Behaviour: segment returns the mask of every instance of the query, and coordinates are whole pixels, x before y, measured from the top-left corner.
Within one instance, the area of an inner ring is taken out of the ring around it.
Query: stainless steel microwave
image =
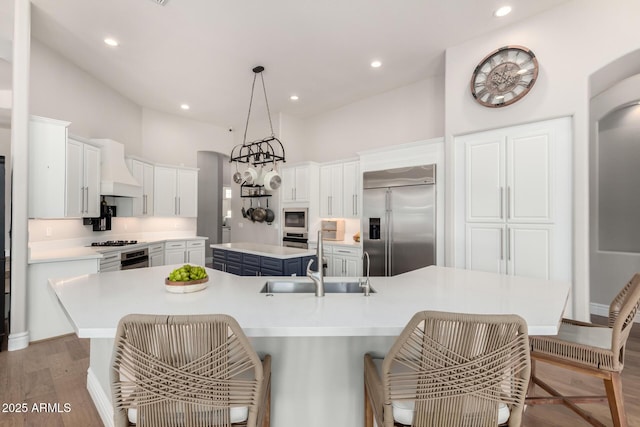
[[[308,233],[308,208],[283,208],[283,233]]]

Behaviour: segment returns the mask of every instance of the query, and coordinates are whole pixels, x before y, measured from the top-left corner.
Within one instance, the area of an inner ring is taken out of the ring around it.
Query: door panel
[[[552,220],[552,162],[549,130],[544,129],[534,131],[513,136],[508,138],[507,149],[508,156],[507,187],[507,201],[508,221],[513,222],[548,222]]]
[[[509,247],[508,254],[508,274],[513,275],[545,279],[550,279],[551,265],[552,255],[551,257],[552,226],[544,226],[528,225],[526,226],[510,226],[507,228],[508,232]]]
[[[503,220],[504,214],[504,182],[503,169],[504,157],[503,153],[504,147],[504,138],[501,134],[490,138],[471,140],[465,143],[466,157],[466,187],[467,221],[475,221],[490,222]]]
[[[504,273],[504,260],[505,256],[504,249],[504,225],[500,224],[479,224],[472,223],[467,224],[466,237],[467,244],[466,251],[466,269],[498,273]]]
[[[419,185],[417,186],[395,187],[390,192],[391,217],[389,226],[390,230],[390,275],[395,275],[435,264],[435,185]]]

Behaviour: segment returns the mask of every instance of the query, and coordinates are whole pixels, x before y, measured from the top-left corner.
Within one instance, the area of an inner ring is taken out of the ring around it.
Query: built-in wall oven
[[[283,246],[308,249],[308,208],[283,208]]]
[[[149,267],[149,259],[148,248],[141,249],[136,249],[128,251],[121,251],[121,270],[126,270],[131,269]]]

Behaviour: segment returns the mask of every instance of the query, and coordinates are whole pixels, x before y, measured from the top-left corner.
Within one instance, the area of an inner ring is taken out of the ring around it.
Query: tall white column
[[[13,95],[11,135],[12,207],[11,252],[11,325],[8,343],[8,350],[18,350],[27,347],[29,343],[29,335],[27,321],[27,294],[28,230],[28,141],[29,119],[29,99],[31,8],[30,0],[14,0],[13,65],[12,69]]]

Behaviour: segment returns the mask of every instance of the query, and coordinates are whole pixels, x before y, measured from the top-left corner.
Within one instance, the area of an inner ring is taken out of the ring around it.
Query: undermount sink
[[[261,288],[260,293],[270,294],[279,293],[315,293],[315,284],[309,280],[270,280]],[[324,286],[325,293],[363,293],[364,289],[360,287],[358,281],[325,281]],[[376,292],[372,287],[370,291],[372,293]]]

